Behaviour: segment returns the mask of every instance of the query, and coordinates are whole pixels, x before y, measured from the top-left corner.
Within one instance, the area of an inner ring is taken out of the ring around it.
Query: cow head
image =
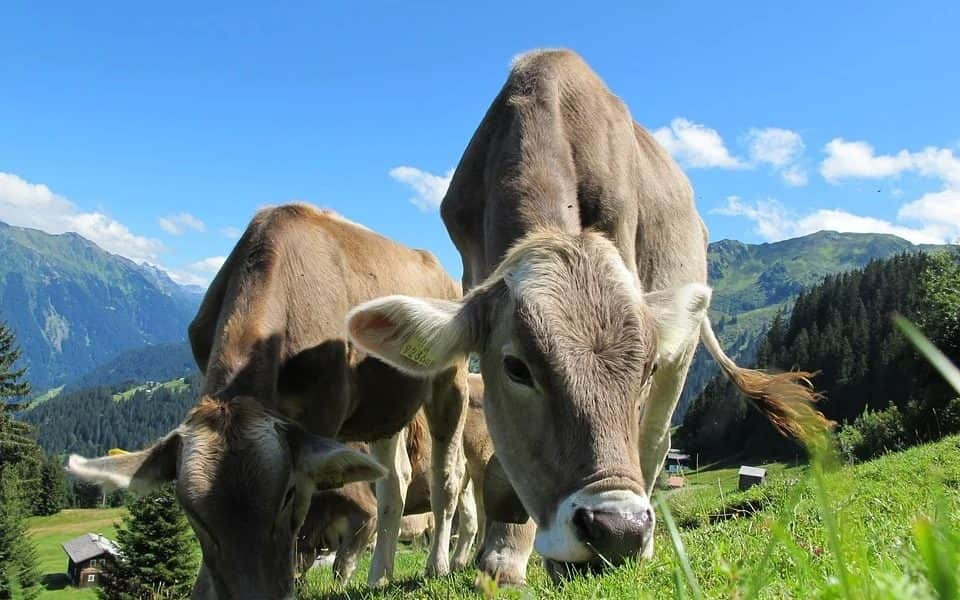
[[[548,559],[571,563],[617,562],[645,551],[652,542],[654,517],[641,472],[638,437],[639,414],[650,392],[657,364],[674,364],[697,336],[709,302],[710,288],[697,284],[644,294],[637,277],[628,270],[614,246],[600,234],[588,232],[577,235],[542,233],[529,235],[512,248],[493,275],[458,303],[397,296],[381,298],[356,307],[347,318],[350,336],[360,347],[404,371],[423,374],[441,370],[470,351],[480,355],[486,420],[499,460],[490,464],[504,470],[505,478],[488,475],[486,487],[495,489],[497,481],[507,481],[538,526],[535,548]],[[484,491],[490,507],[507,506],[508,521],[523,522],[513,502],[490,502],[490,489]]]
[[[71,455],[67,469],[79,478],[113,488],[130,488],[133,492],[147,491],[167,481],[176,480],[176,496],[200,542],[204,562],[193,593],[193,598],[292,598],[296,538],[315,490],[336,488],[349,482],[378,479],[386,472],[373,458],[333,441],[308,434],[292,424],[266,413],[256,400],[241,397],[225,403],[206,398],[192,410],[183,424],[150,448],[137,452],[91,459]]]

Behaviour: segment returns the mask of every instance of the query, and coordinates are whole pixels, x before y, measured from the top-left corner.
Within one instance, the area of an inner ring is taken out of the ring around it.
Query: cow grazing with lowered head
[[[737,366],[721,349],[706,316],[712,290],[706,285],[706,229],[695,208],[691,186],[681,170],[578,55],[568,51],[537,51],[519,57],[464,153],[441,206],[443,220],[463,262],[463,286],[469,293],[460,301],[440,302],[404,294],[375,300],[352,310],[348,329],[356,344],[408,373],[431,374],[474,352],[479,354],[485,388],[485,418],[497,453],[495,463],[536,525],[535,547],[551,566],[565,563],[586,568],[652,553],[654,518],[649,496],[670,444],[669,424],[695,350],[700,340],[730,379],[781,429],[801,436],[823,426],[823,418],[809,405],[814,398],[805,373],[768,374]],[[489,497],[505,488],[484,489],[488,517],[521,521],[522,514],[495,515],[491,507],[515,507],[517,502]],[[404,348],[419,350],[415,361]]]
[[[336,490],[321,491],[316,494],[300,532],[297,547],[301,571],[310,567],[320,551],[335,551],[333,570],[335,579],[342,583],[349,580],[356,568],[360,556],[376,537],[377,523],[377,500],[373,489],[366,483],[353,483]],[[434,528],[431,511],[431,441],[424,412],[420,411],[403,432],[403,443],[411,475],[406,497],[399,539],[416,537]],[[457,510],[458,515],[457,540],[451,556],[451,569],[457,570],[466,566],[477,529],[473,491],[468,479],[464,478]],[[367,444],[351,442],[349,446],[361,451],[367,451]]]
[[[432,434],[431,502],[437,523],[427,570],[440,575],[449,569],[448,544],[463,471],[461,440],[467,394],[465,361],[453,360],[428,374],[401,372],[356,348],[347,338],[344,321],[351,306],[385,295],[398,293],[432,298],[426,302],[456,302],[460,290],[430,253],[407,248],[332,213],[297,204],[264,209],[256,215],[214,279],[189,330],[194,357],[205,375],[201,399],[182,424],[155,446],[135,454],[86,460],[73,455],[68,467],[84,479],[141,489],[175,479],[177,496],[199,540],[204,559],[192,597],[236,600],[292,597],[295,566],[295,540],[315,490],[336,487],[350,482],[377,479],[378,532],[370,582],[376,584],[391,576],[397,536],[410,473],[400,441],[400,433],[422,406]],[[372,457],[324,439],[371,442]],[[417,358],[418,348],[410,348],[405,354]]]

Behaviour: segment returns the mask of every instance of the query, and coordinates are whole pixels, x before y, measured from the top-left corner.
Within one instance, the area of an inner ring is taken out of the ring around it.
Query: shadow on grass
[[[64,589],[70,585],[70,580],[68,575],[64,573],[47,573],[42,576],[41,583],[45,590],[50,591],[56,591]]]
[[[359,598],[364,598],[374,594],[378,595],[384,595],[388,597],[394,597],[399,594],[401,597],[419,590],[428,582],[421,577],[412,577],[404,579],[392,581],[391,583],[381,588],[373,589],[331,589],[326,591],[321,597],[325,600],[356,600]]]

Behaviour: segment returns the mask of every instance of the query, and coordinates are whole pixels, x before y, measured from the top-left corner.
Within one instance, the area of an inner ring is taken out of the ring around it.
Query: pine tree
[[[25,368],[16,369],[15,365],[20,358],[22,353],[16,342],[13,332],[9,329],[5,323],[0,322],[0,403],[16,398],[24,397],[30,393],[30,386],[23,378],[26,372]]]
[[[30,600],[37,597],[40,591],[40,577],[37,551],[32,541],[26,533],[25,514],[22,498],[23,492],[14,467],[10,467],[0,475],[0,599],[20,598]]]
[[[198,552],[192,533],[175,497],[172,484],[135,499],[128,505],[129,513],[123,520],[117,532],[117,544],[123,559],[107,564],[98,594],[105,600],[138,600],[142,598],[178,598],[188,595],[197,573],[198,563]]]
[[[51,515],[68,506],[70,502],[71,492],[64,469],[59,460],[46,456],[40,468],[40,484],[33,508],[33,515]]]

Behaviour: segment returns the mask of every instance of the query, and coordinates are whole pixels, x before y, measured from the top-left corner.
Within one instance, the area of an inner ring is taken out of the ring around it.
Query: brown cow
[[[464,289],[471,292],[460,302],[440,302],[401,295],[372,301],[351,311],[349,333],[356,344],[408,373],[430,374],[473,352],[479,353],[485,387],[485,415],[498,460],[490,463],[501,470],[537,526],[535,548],[548,560],[585,566],[609,564],[652,552],[654,517],[649,498],[670,442],[669,423],[699,339],[737,386],[782,429],[799,435],[823,426],[823,417],[809,406],[814,397],[804,372],[771,375],[738,367],[720,348],[706,315],[712,290],[706,285],[706,229],[694,206],[692,188],[681,170],[580,57],[569,51],[536,51],[520,57],[466,149],[441,206],[443,220],[462,257]],[[488,515],[520,522],[523,514],[494,514],[494,509],[516,507],[514,502],[490,498],[506,486],[484,490]]]
[[[467,399],[465,362],[452,361],[426,378],[402,373],[349,344],[344,325],[351,306],[387,294],[410,294],[449,302],[460,297],[459,287],[429,253],[405,247],[334,214],[298,204],[265,209],[256,215],[210,286],[189,331],[194,356],[205,376],[200,402],[184,423],[157,445],[136,454],[87,460],[73,456],[69,466],[83,478],[143,488],[159,481],[176,479],[177,495],[200,542],[204,560],[193,594],[197,598],[279,598],[291,595],[295,565],[295,538],[315,490],[382,476],[384,470],[369,457],[315,436],[372,442],[372,455],[387,467],[387,476],[378,480],[378,540],[369,582],[376,585],[391,576],[397,537],[409,476],[398,434],[423,406],[433,436],[431,501],[437,524],[427,568],[428,575],[448,572],[450,528],[462,479],[462,429]]]

